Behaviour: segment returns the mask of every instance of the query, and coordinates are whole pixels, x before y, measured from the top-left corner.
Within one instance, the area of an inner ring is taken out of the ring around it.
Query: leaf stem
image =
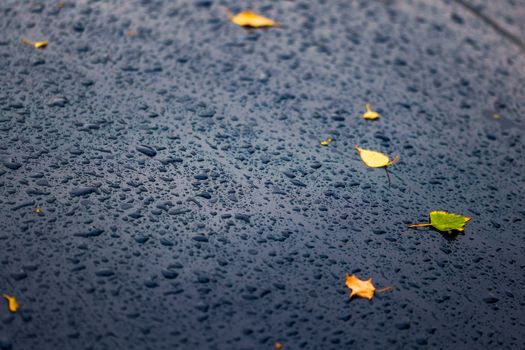
[[[230,21],[234,16],[234,15],[232,11],[228,8],[226,8],[225,11]]]
[[[430,223],[419,223],[417,224],[413,224],[407,225],[407,227],[411,228],[424,227],[428,227],[433,225]]]
[[[28,39],[24,38],[22,38],[21,41],[22,43],[27,45],[32,46],[34,45],[34,43]]]
[[[394,287],[390,286],[387,287],[379,289],[376,289],[375,292],[378,293],[385,293],[393,291]]]
[[[390,189],[391,185],[391,182],[389,172],[387,167],[384,167],[387,177],[388,181],[388,186]]]
[[[390,166],[396,163],[400,160],[400,156],[398,155],[396,155],[392,160],[388,162],[387,166]]]

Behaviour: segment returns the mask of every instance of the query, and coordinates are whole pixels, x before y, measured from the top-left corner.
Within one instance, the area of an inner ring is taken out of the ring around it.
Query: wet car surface
[[[16,296],[21,309],[11,314],[5,302],[0,309],[0,349],[275,349],[280,345],[285,349],[406,349],[411,348],[524,349],[525,218],[525,109],[524,4],[519,1],[472,1],[470,8],[461,1],[250,1],[120,1],[24,2],[4,0],[0,5],[0,272],[2,293]],[[472,217],[463,234],[452,235],[427,229],[410,230],[406,224],[426,221],[431,210],[446,210]],[[280,22],[279,28],[243,29],[229,22],[226,9],[236,12],[249,8]],[[393,286],[392,292],[378,294],[371,300],[350,298],[344,281],[346,273],[372,279],[378,288]],[[400,161],[386,170],[366,168],[353,146],[357,145],[400,156]],[[375,122],[361,119],[366,102],[382,115]],[[44,50],[22,44],[21,38],[50,41]],[[328,138],[334,140],[324,147],[319,142]]]

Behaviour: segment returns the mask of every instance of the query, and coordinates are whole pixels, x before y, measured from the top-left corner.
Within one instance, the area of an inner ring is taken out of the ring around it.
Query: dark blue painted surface
[[[241,4],[227,1],[90,1],[30,3],[6,0],[0,4],[0,262],[1,292],[17,296],[22,310],[10,315],[5,302],[0,309],[0,349],[272,349],[278,340],[288,349],[524,348],[525,218],[524,174],[525,57],[520,48],[457,3],[436,1],[248,1]],[[405,224],[426,221],[429,210],[448,210],[474,217],[465,234],[451,240],[436,232],[407,230]],[[283,23],[283,28],[253,31],[228,24],[225,7],[237,10],[251,8]],[[344,281],[346,272],[373,279],[377,287],[394,286],[394,291],[368,300],[349,300]],[[391,169],[391,188],[383,170],[365,168],[353,148],[356,144],[402,157]],[[374,123],[359,117],[368,101],[383,117]],[[36,50],[19,42],[21,37],[51,41],[45,50]],[[523,8],[511,0],[496,8],[511,17]],[[326,136],[335,139],[327,148],[318,144]],[[519,24],[505,22],[519,35]]]

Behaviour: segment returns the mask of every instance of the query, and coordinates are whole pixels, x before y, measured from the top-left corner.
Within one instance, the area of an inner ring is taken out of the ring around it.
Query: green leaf
[[[464,227],[472,218],[468,217],[443,211],[431,211],[430,214],[430,223],[413,224],[408,226],[409,228],[426,227],[431,226],[438,230],[443,232],[454,231],[464,231]]]
[[[446,212],[447,211],[432,211],[430,214],[430,221],[433,227],[440,231],[453,231],[451,230],[463,231],[466,223],[472,218],[464,216]]]

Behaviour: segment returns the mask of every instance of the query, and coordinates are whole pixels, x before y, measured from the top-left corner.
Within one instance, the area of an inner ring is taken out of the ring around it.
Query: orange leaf
[[[370,300],[373,298],[376,289],[372,283],[372,278],[365,281],[359,279],[356,275],[352,275],[346,274],[346,285],[351,291],[350,297],[357,296],[357,297],[366,298]]]
[[[10,296],[6,294],[3,294],[2,297],[8,301],[8,307],[10,312],[15,313],[19,308],[20,307],[15,297]]]

